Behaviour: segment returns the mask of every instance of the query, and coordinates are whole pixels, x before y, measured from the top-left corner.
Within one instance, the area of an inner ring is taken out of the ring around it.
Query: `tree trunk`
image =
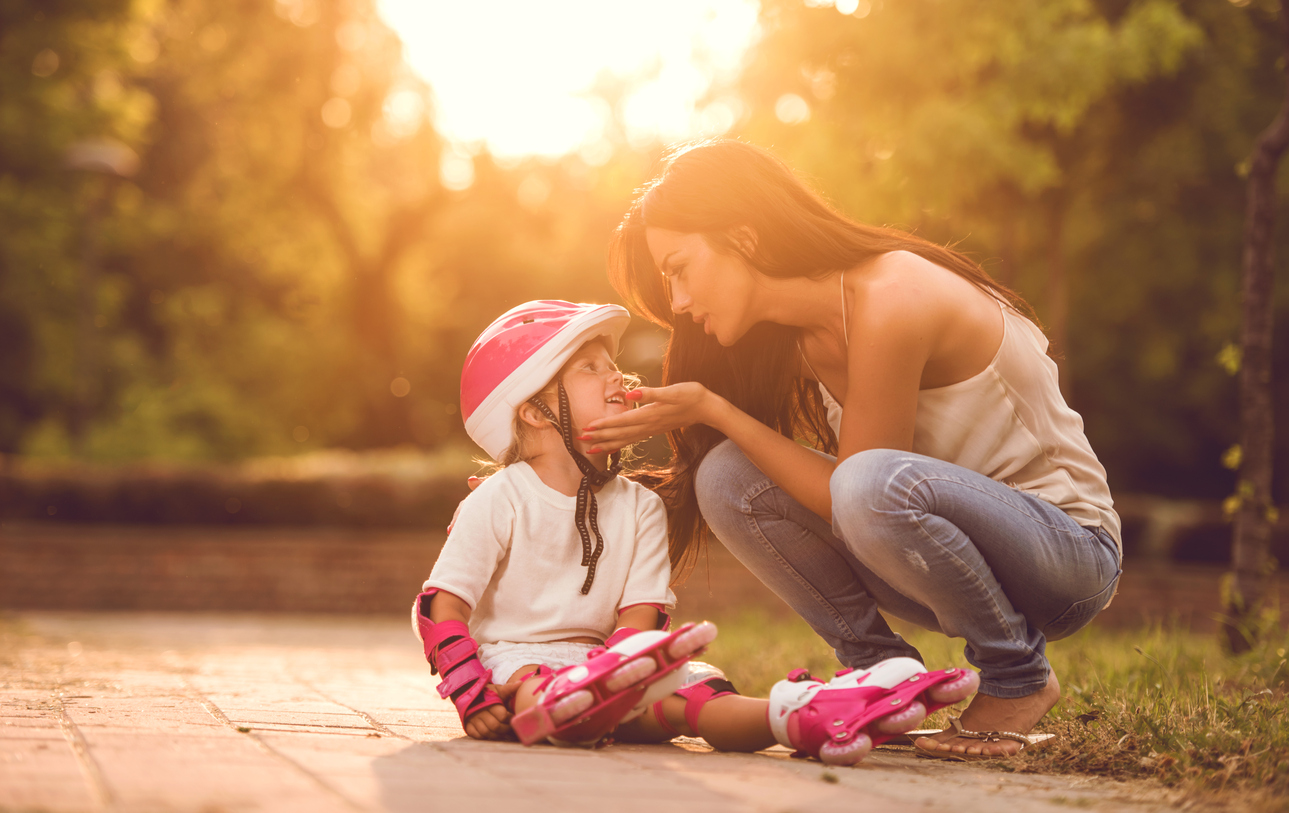
[[[1241,363],[1239,385],[1242,457],[1236,494],[1240,503],[1235,517],[1231,574],[1226,598],[1224,633],[1230,649],[1236,653],[1248,650],[1255,642],[1258,618],[1273,565],[1269,553],[1274,510],[1271,495],[1273,444],[1273,421],[1271,380],[1273,257],[1277,166],[1289,142],[1289,85],[1286,98],[1274,122],[1256,139],[1248,180],[1248,192],[1242,264],[1242,296]],[[1281,0],[1280,26],[1285,54],[1289,60],[1289,0]]]

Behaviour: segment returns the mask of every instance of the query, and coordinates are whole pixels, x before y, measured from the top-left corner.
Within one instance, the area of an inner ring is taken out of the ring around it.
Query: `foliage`
[[[5,61],[0,76],[0,218],[9,226],[0,235],[0,370],[0,451],[53,457],[78,452],[89,459],[222,459],[339,446],[438,445],[460,433],[455,387],[460,361],[474,335],[500,311],[527,298],[607,299],[612,293],[602,272],[603,246],[640,168],[632,157],[592,177],[578,159],[501,168],[481,154],[470,189],[452,192],[439,184],[440,142],[430,123],[430,91],[402,62],[399,43],[366,0],[327,3],[174,1],[166,3],[8,3],[0,8]],[[137,152],[142,171],[122,181],[64,170],[63,155],[77,141],[108,136]],[[97,280],[90,280],[94,337],[89,355],[75,343],[86,232],[98,239]],[[90,420],[78,439],[75,422],[86,355],[91,356]],[[521,205],[517,189],[531,179],[544,198]],[[54,52],[52,72],[36,64]]]
[[[432,126],[432,89],[407,71],[396,39],[367,0],[58,0],[2,0],[0,9],[0,452],[95,459],[229,459],[336,447],[434,446],[461,438],[455,386],[461,360],[476,333],[503,309],[535,296],[608,301],[603,247],[636,187],[649,177],[660,146],[634,148],[612,122],[617,149],[604,165],[577,157],[500,163],[476,149],[470,185],[439,179],[445,148]],[[812,178],[849,214],[957,244],[1036,304],[1062,360],[1066,385],[1116,489],[1219,498],[1232,493],[1233,475],[1218,462],[1235,441],[1234,361],[1243,201],[1242,161],[1282,95],[1271,0],[1056,0],[1044,3],[863,0],[849,17],[813,0],[763,0],[762,33],[734,87],[713,91],[723,102],[739,97],[745,113],[730,133],[768,146]],[[138,153],[140,172],[119,181],[63,168],[69,146],[108,136]],[[657,381],[651,335],[641,324],[623,362]],[[620,117],[632,79],[605,76],[595,90]],[[1276,356],[1284,367],[1289,329],[1281,285]],[[86,259],[96,257],[88,307],[79,301]],[[78,349],[78,320],[92,324],[90,350]],[[1279,401],[1289,398],[1289,375],[1277,371]],[[1278,461],[1289,465],[1289,433],[1281,433]]]
[[[902,225],[940,242],[955,242],[1037,306],[1063,364],[1067,397],[1085,417],[1090,438],[1119,489],[1217,497],[1230,493],[1231,479],[1216,463],[1235,438],[1234,386],[1214,359],[1237,338],[1244,185],[1239,170],[1259,129],[1275,114],[1281,95],[1274,3],[1175,2],[1171,0],[1064,0],[1048,3],[864,2],[862,19],[791,0],[765,2],[766,32],[739,85],[752,110],[745,132],[815,178],[844,210],[866,221]],[[1282,441],[1280,458],[1289,463],[1289,445]],[[1283,329],[1276,347],[1287,347]]]

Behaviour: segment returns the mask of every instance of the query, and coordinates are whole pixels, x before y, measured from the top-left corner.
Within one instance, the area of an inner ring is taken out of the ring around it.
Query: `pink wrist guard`
[[[414,609],[417,632],[423,643],[424,651],[433,673],[444,677],[437,690],[441,697],[452,700],[463,724],[474,714],[483,709],[495,705],[503,705],[498,695],[487,687],[493,677],[490,670],[484,669],[477,656],[479,644],[470,636],[467,624],[456,620],[434,623],[429,617],[429,599],[439,590],[433,589],[418,596]]]

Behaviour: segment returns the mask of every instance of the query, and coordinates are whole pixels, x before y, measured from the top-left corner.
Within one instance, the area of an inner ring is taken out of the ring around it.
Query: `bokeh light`
[[[607,160],[605,144],[613,111],[590,91],[599,82],[630,81],[630,90],[619,111],[627,139],[634,145],[723,132],[734,124],[739,109],[727,100],[716,100],[708,112],[705,97],[713,87],[736,73],[745,50],[758,34],[756,0],[663,0],[645,5],[614,0],[578,0],[553,4],[501,0],[485,3],[446,2],[442,0],[381,0],[381,14],[404,41],[407,63],[433,87],[435,127],[449,140],[476,147],[485,144],[495,156],[558,155],[578,150],[592,165]]]

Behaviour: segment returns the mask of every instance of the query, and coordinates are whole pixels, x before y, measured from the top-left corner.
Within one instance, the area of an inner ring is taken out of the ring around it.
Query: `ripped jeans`
[[[965,658],[981,671],[981,693],[1002,698],[1022,697],[1042,689],[1048,680],[1045,642],[1068,636],[1092,621],[1112,596],[1120,574],[1120,553],[1112,536],[1101,528],[1083,527],[1051,503],[959,466],[913,453],[878,449],[855,454],[837,467],[831,479],[833,523],[808,510],[761,473],[731,440],[712,449],[700,465],[695,482],[700,511],[717,538],[770,589],[792,607],[834,650],[844,667],[866,667],[889,657],[921,655],[888,625],[878,610],[966,641]]]

